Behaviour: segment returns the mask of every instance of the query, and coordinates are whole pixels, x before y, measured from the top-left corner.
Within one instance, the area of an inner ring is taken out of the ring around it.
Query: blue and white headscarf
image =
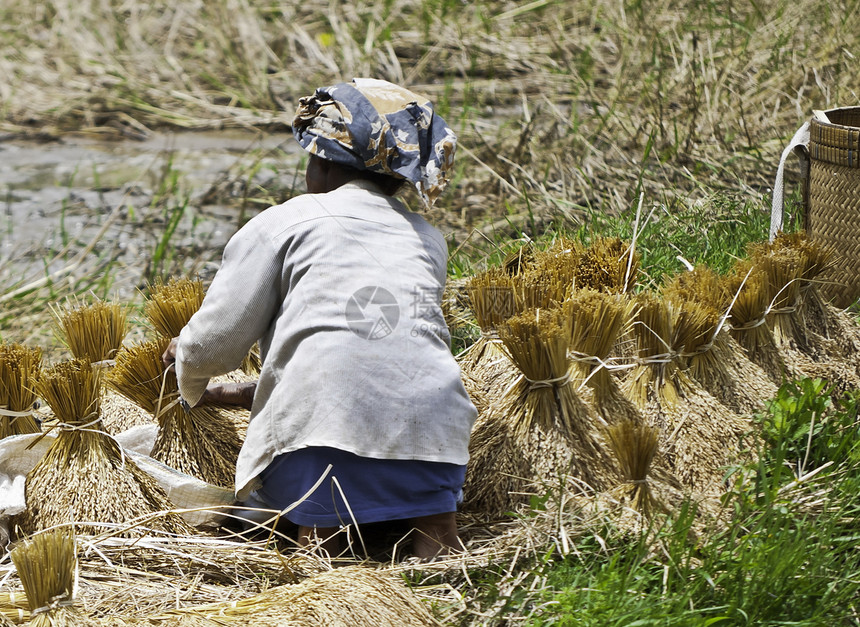
[[[382,80],[357,78],[349,83],[340,83],[329,87],[317,89],[313,96],[301,98],[293,124],[293,134],[305,150],[323,159],[408,180],[414,184],[426,206],[432,206],[446,185],[453,163],[457,136],[435,112],[429,100],[406,89]]]

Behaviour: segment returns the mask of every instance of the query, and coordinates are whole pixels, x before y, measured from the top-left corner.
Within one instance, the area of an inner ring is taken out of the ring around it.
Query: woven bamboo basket
[[[860,297],[860,106],[828,110],[813,117],[810,123],[810,139],[808,147],[809,171],[807,186],[804,191],[805,209],[805,228],[812,239],[835,249],[836,262],[821,288],[823,295],[839,308],[847,307]]]

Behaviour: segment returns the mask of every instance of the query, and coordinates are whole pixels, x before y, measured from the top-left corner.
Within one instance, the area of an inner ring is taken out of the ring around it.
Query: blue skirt
[[[337,449],[325,447],[310,447],[277,456],[261,475],[262,487],[251,494],[253,499],[273,509],[286,509],[301,499],[321,477],[330,463],[332,468],[315,491],[285,514],[286,519],[301,526],[335,527],[352,523],[362,524],[411,518],[455,511],[461,499],[466,467],[454,464],[413,460],[392,460],[368,458]]]

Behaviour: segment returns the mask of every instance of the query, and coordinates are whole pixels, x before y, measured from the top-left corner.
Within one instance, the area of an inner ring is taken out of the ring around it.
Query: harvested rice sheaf
[[[0,344],[0,413],[0,439],[13,435],[39,433],[40,427],[35,416],[36,397],[35,386],[40,374],[42,356],[41,349],[37,347],[28,347],[18,344]]]
[[[762,409],[765,402],[775,395],[777,388],[761,368],[749,360],[740,345],[729,336],[724,313],[719,310],[725,301],[721,278],[711,270],[703,266],[673,277],[661,291],[664,296],[682,305],[686,309],[699,309],[702,313],[694,318],[700,326],[699,331],[688,333],[681,357],[686,365],[687,373],[703,388],[731,410],[743,416]]]
[[[597,239],[581,253],[576,273],[575,282],[575,288],[590,288],[595,290],[618,294],[630,292],[637,282],[640,263],[640,258],[631,245],[618,238],[603,237]]]
[[[75,541],[71,532],[56,530],[24,540],[13,549],[10,554],[25,592],[29,609],[30,620],[29,624],[34,627],[86,626],[90,624],[74,605],[76,570],[77,565]]]
[[[807,319],[819,322],[817,326],[826,332],[828,321],[838,319],[831,315],[819,292],[818,276],[830,266],[832,255],[830,251],[809,241],[802,233],[779,235],[773,242],[752,248],[751,259],[764,270],[768,277],[774,311],[767,317],[777,345],[787,362],[803,375],[828,380],[833,386],[836,393],[860,388],[860,372],[857,367],[856,352],[844,354],[839,345],[839,341],[821,334],[808,325]],[[841,329],[848,332],[842,342],[850,346],[851,334],[848,329]]]
[[[173,369],[165,370],[161,357],[170,341],[166,338],[124,347],[117,355],[116,364],[108,376],[109,385],[153,415],[159,426],[156,441],[150,456],[175,469],[215,485],[228,488],[233,487],[236,462],[243,437],[237,426],[239,412],[208,405],[199,406],[186,411],[179,403],[178,385]]]
[[[517,373],[516,369],[502,349],[497,330],[498,325],[515,313],[513,278],[500,268],[491,268],[486,271],[476,275],[465,285],[470,305],[482,334],[471,346],[458,356],[458,361],[465,376],[469,377],[478,383],[484,394],[488,394],[502,386],[506,386]]]
[[[725,294],[725,309],[729,311],[730,334],[742,347],[751,361],[761,367],[774,384],[781,385],[786,377],[796,377],[801,375],[788,367],[779,351],[766,318],[770,305],[768,278],[762,269],[757,267],[749,260],[744,260],[737,263],[730,274],[724,278]]]
[[[59,422],[59,433],[41,460],[27,476],[25,486],[27,509],[21,514],[18,523],[27,534],[53,526],[73,523],[79,533],[94,534],[104,530],[98,523],[127,523],[134,520],[142,520],[145,527],[170,532],[183,533],[192,530],[177,513],[147,517],[172,508],[161,487],[129,458],[114,439],[102,431],[100,422],[101,372],[85,360],[74,360],[55,365],[43,372],[36,386],[38,394],[49,404]],[[130,535],[140,534],[140,530],[131,527],[123,533]]]
[[[511,360],[521,372],[490,412],[476,423],[470,445],[471,458],[464,492],[468,508],[488,514],[500,514],[511,510],[519,503],[528,500],[528,492],[538,484],[555,487],[572,483],[581,491],[604,490],[618,476],[614,463],[600,442],[596,430],[599,419],[576,394],[570,373],[569,347],[571,326],[562,309],[528,311],[509,319],[498,328],[499,336]]]
[[[145,315],[161,337],[168,338],[178,337],[181,331],[200,308],[204,300],[205,292],[202,281],[197,279],[171,277],[167,283],[157,282],[149,286],[149,293],[144,306]],[[261,361],[259,347],[256,343],[243,360],[239,368],[233,372],[214,378],[212,382],[245,382],[257,380],[261,369]],[[247,427],[247,414],[243,421],[243,427]]]
[[[68,302],[65,307],[53,307],[53,313],[62,338],[75,358],[88,361],[96,367],[110,369],[128,331],[127,308],[123,305],[97,300],[90,304],[85,304],[75,300]],[[117,434],[137,425],[152,424],[152,418],[147,412],[111,389],[103,388],[103,395],[101,401],[101,414],[103,427],[108,433]]]
[[[625,420],[609,426],[605,430],[605,438],[618,462],[623,482],[613,490],[615,496],[646,517],[650,516],[655,510],[665,510],[665,506],[656,498],[648,475],[659,445],[659,431],[654,427]]]
[[[641,422],[641,414],[635,405],[621,392],[616,378],[612,376],[613,368],[627,366],[613,359],[612,353],[618,339],[630,325],[636,305],[624,295],[610,294],[588,288],[575,291],[569,300],[563,304],[571,326],[570,356],[572,360],[571,373],[578,388],[585,383],[592,391],[591,404],[606,423],[611,424],[628,421],[637,424]]]
[[[637,296],[638,309],[634,326],[638,349],[638,363],[624,383],[623,390],[639,407],[647,424],[660,430],[660,443],[670,470],[686,485],[702,493],[716,495],[723,491],[723,479],[727,465],[737,461],[743,450],[742,439],[752,430],[749,421],[734,413],[699,386],[681,369],[683,348],[696,334],[701,333],[703,312],[677,304],[651,294],[644,293]]]

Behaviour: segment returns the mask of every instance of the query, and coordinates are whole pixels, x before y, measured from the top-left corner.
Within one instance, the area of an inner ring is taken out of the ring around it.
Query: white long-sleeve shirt
[[[262,369],[251,412],[251,420],[237,464],[236,488],[240,498],[256,487],[255,479],[277,455],[310,446],[334,447],[370,458],[407,459],[466,464],[469,434],[477,413],[461,382],[459,368],[450,351],[450,339],[439,303],[446,276],[447,246],[441,234],[418,215],[408,211],[400,201],[384,194],[369,182],[355,180],[327,194],[305,194],[260,213],[231,238],[224,251],[222,263],[200,308],[179,335],[176,366],[181,395],[193,406],[199,401],[211,377],[236,369],[254,342],[260,340]]]

